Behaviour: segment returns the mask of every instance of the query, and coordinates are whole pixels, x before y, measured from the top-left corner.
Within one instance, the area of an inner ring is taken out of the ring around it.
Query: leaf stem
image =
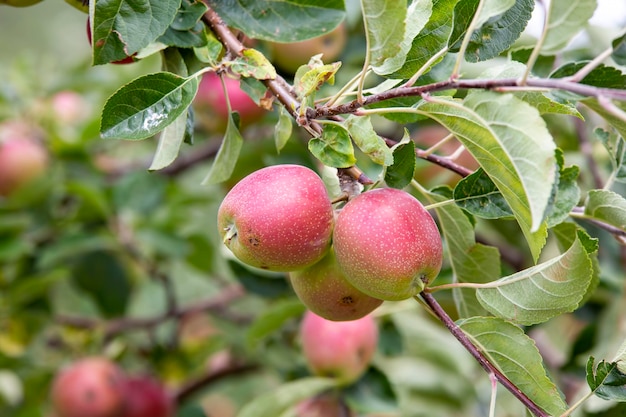
[[[582,404],[594,395],[594,391],[591,391],[577,401],[571,406],[562,414],[558,417],[567,417],[571,415],[573,411],[580,407]]]
[[[450,332],[461,344],[477,361],[486,372],[494,375],[495,379],[499,382],[509,391],[533,414],[538,417],[551,417],[546,412],[533,401],[512,382],[494,365],[489,361],[455,322],[450,317],[431,294],[423,291],[420,295],[422,299],[429,308],[446,327]]]
[[[436,61],[442,57],[448,52],[448,48],[444,46],[440,51],[436,53],[424,63],[420,69],[404,84],[404,87],[410,87],[414,85],[417,81]]]

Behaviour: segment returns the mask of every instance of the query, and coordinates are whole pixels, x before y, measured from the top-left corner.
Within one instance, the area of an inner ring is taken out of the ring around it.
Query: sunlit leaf
[[[175,160],[178,155],[180,147],[184,141],[187,127],[188,112],[184,112],[171,124],[166,127],[159,135],[159,142],[156,151],[149,169],[150,171],[163,169],[171,164]]]
[[[565,253],[545,262],[501,279],[477,290],[477,297],[485,309],[497,316],[517,323],[527,325],[540,323],[560,314],[573,311],[578,307],[590,284],[593,272],[590,254],[597,250],[597,242],[580,232],[577,239]]]
[[[244,77],[252,77],[261,80],[275,79],[277,74],[275,69],[266,57],[256,49],[248,48],[242,51],[242,56],[237,58],[229,64],[232,71]]]
[[[229,114],[227,128],[222,142],[209,172],[202,182],[202,184],[216,184],[227,180],[232,175],[244,141],[235,121],[233,114]]]
[[[592,17],[597,5],[596,0],[553,0],[549,3],[551,8],[547,34],[541,49],[541,54],[555,54],[561,51],[570,42],[573,37],[583,29],[588,21]]]
[[[355,164],[356,160],[350,136],[347,131],[343,127],[333,124],[326,124],[321,137],[311,139],[308,145],[309,149],[313,155],[321,161],[324,165],[337,168],[346,168]]]
[[[622,196],[610,190],[590,190],[585,205],[585,210],[584,214],[590,218],[604,222],[626,232],[626,199]]]
[[[176,120],[179,116],[183,114],[191,103],[197,91],[198,84],[197,78],[186,78],[170,73],[163,72],[146,75],[138,78],[121,88],[110,97],[105,104],[102,112],[100,133],[103,139],[120,139],[141,140],[152,136]]]
[[[364,153],[374,162],[378,164],[387,166],[392,164],[394,160],[392,152],[381,137],[377,134],[373,127],[369,116],[354,116],[350,115],[346,120],[344,124],[357,147]]]
[[[311,95],[320,88],[321,85],[327,82],[332,83],[334,79],[334,76],[341,66],[340,61],[335,63],[322,65],[309,69],[301,75],[297,72],[294,88],[299,98],[304,98]]]
[[[567,407],[562,394],[547,374],[540,354],[533,340],[526,335],[519,327],[498,318],[475,317],[459,321],[459,325],[483,354],[518,388],[549,415],[560,416],[566,411]]]

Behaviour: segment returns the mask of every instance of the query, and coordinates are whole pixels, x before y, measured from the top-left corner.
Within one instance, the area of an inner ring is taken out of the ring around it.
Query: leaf
[[[556,54],[560,52],[565,48],[575,35],[579,33],[586,25],[588,21],[592,16],[597,6],[596,0],[553,0],[549,3],[551,8],[546,37],[541,48],[541,53],[544,55]]]
[[[367,24],[367,34],[370,44],[370,52],[372,56],[372,68],[374,72],[381,75],[393,73],[402,67],[413,40],[425,26],[432,12],[432,0],[414,0],[407,6],[404,1],[400,2],[392,2],[376,0],[363,1],[363,17]]]
[[[512,382],[527,396],[549,415],[554,416],[560,416],[566,411],[567,405],[557,387],[547,374],[543,364],[543,360],[533,340],[526,335],[520,328],[501,319],[486,317],[475,317],[459,321],[458,325],[465,332],[480,351]]]
[[[384,178],[385,181],[388,186],[393,188],[402,189],[411,183],[414,176],[416,165],[415,143],[410,138],[409,132],[405,129],[404,136],[402,140],[391,149],[393,157],[393,164],[386,167]]]
[[[486,283],[498,279],[501,275],[500,254],[498,248],[483,245],[476,242],[474,227],[469,217],[456,205],[452,204],[436,205],[435,210],[446,243],[446,248],[453,272],[453,282],[465,283],[469,282],[478,283]],[[478,301],[475,290],[455,288],[453,294],[459,317],[468,317],[488,314]],[[448,200],[451,197],[449,187],[434,190],[426,196],[432,204]]]
[[[100,0],[95,3],[94,13],[91,17],[93,44],[93,64],[98,65],[123,59],[137,52],[151,43],[161,36],[172,23],[181,4],[181,0]]]
[[[251,38],[263,40],[289,43],[300,41],[323,35],[331,31],[338,26],[345,16],[345,6],[343,0],[327,0],[323,1],[307,0],[209,0],[209,5],[228,25],[239,29]]]
[[[246,335],[247,346],[253,350],[257,348],[260,342],[282,327],[288,319],[301,316],[306,309],[299,299],[291,298],[275,303],[261,313],[248,328]]]
[[[548,209],[546,218],[547,226],[550,228],[554,227],[569,218],[570,213],[575,206],[579,203],[580,197],[580,189],[577,182],[580,169],[576,166],[564,167],[563,151],[557,149],[557,158],[559,169],[558,182],[555,188],[554,198],[552,203]]]
[[[364,153],[374,162],[380,165],[387,166],[391,165],[394,161],[392,152],[385,142],[376,132],[373,127],[369,116],[357,116],[351,115],[345,120],[344,124],[357,147]]]
[[[606,223],[626,232],[626,199],[622,196],[610,190],[590,190],[585,203],[585,209],[584,214],[588,217]]]
[[[300,76],[300,70],[296,75],[296,80],[294,86],[295,91],[299,99],[303,99],[311,95],[320,88],[320,86],[326,82],[333,83],[334,76],[341,66],[340,61],[335,63],[322,65],[309,69]]]
[[[202,182],[203,185],[210,184],[216,184],[228,180],[233,172],[238,158],[243,145],[244,140],[231,113],[228,117],[227,127],[222,142],[209,172]]]
[[[603,144],[610,156],[613,167],[613,171],[612,175],[615,180],[619,182],[626,182],[626,140],[620,135],[610,133],[600,128],[596,128],[594,131],[595,135]]]
[[[157,42],[169,46],[181,48],[198,48],[206,45],[208,41],[205,29],[205,25],[201,22],[197,22],[195,27],[189,30],[175,30],[170,27],[167,30],[162,36],[157,39]]]
[[[356,163],[356,159],[354,155],[354,151],[350,137],[347,131],[341,126],[333,124],[326,124],[320,138],[314,138],[309,141],[308,147],[311,153],[325,165],[330,167],[341,168],[346,168],[352,166]]]
[[[535,259],[537,259],[545,240],[545,227],[542,223],[545,211],[548,205],[556,175],[555,144],[543,120],[536,109],[512,95],[489,92],[471,92],[463,102],[443,98],[433,99],[418,106],[418,111],[442,124],[457,137],[474,157],[496,185],[511,208],[524,234]]]
[[[184,113],[191,103],[198,89],[198,78],[185,78],[168,72],[160,72],[146,75],[138,78],[123,86],[110,97],[105,104],[102,112],[100,134],[103,139],[120,139],[141,140],[152,136],[173,122]]]
[[[625,34],[617,38],[612,42],[613,52],[611,56],[614,61],[619,65],[626,65],[626,34]]]
[[[148,170],[153,171],[162,169],[170,165],[175,160],[178,155],[180,147],[184,141],[187,129],[188,112],[184,112],[171,124],[164,129],[160,134],[157,148],[151,164]]]
[[[242,407],[236,417],[276,417],[289,408],[299,402],[336,386],[336,383],[334,379],[318,377],[310,377],[296,380],[281,384],[280,386],[266,393],[259,396]]]
[[[375,367],[369,367],[366,373],[353,384],[344,391],[346,400],[351,409],[361,414],[392,412],[398,410],[398,399],[389,380],[386,375]]]
[[[276,70],[267,58],[262,53],[255,49],[247,48],[242,51],[242,56],[237,58],[229,64],[232,71],[244,77],[251,77],[260,80],[266,80],[275,79],[277,75]]]
[[[497,0],[486,1],[486,6],[481,14],[481,20],[484,20],[480,27],[471,34],[470,40],[465,53],[465,59],[469,62],[479,62],[494,58],[510,48],[522,33],[531,17],[534,6],[534,0],[521,0],[510,2],[505,2]]]
[[[278,118],[274,131],[275,144],[278,154],[281,151],[288,141],[290,139],[293,127],[292,123],[292,119],[290,115],[284,107],[280,106]]]
[[[456,204],[460,207],[472,214],[483,218],[490,219],[507,218],[513,216],[513,212],[501,193],[491,179],[481,167],[473,173],[459,181],[455,187],[453,196]]]
[[[578,307],[590,284],[593,271],[590,255],[597,250],[597,241],[591,239],[582,232],[579,232],[577,238],[569,249],[563,254],[543,263],[500,279],[477,290],[476,294],[478,299],[485,309],[497,316],[524,325],[538,324],[563,313],[574,311]]]
[[[626,374],[622,373],[619,369],[616,362],[611,362],[601,361],[596,365],[594,365],[595,360],[592,355],[588,360],[586,368],[586,377],[588,385],[596,396],[608,401],[615,401],[626,402]]]
[[[453,10],[458,0],[433,0],[430,18],[428,22],[417,36],[413,40],[411,47],[401,68],[390,75],[391,78],[398,78],[407,79],[412,76],[430,60],[433,56],[447,48],[448,39],[451,33],[453,24]],[[431,68],[439,61],[430,63]]]

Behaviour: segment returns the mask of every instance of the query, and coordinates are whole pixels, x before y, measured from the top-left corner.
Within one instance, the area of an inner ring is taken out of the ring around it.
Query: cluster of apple
[[[251,266],[267,270],[288,272],[295,292],[305,305],[312,311],[328,320],[341,321],[355,320],[369,314],[385,300],[394,301],[406,299],[417,294],[438,275],[442,264],[442,243],[438,228],[432,217],[417,199],[405,191],[389,188],[380,188],[364,192],[353,198],[339,210],[337,216],[322,179],[312,170],[303,166],[286,164],[267,167],[254,172],[241,180],[227,193],[218,210],[217,226],[224,243],[239,260]]]
[[[141,375],[128,375],[114,362],[105,357],[97,356],[93,356],[80,359],[58,373],[52,382],[51,399],[55,417],[173,417],[175,413],[175,407],[174,398],[160,382],[151,376]]]

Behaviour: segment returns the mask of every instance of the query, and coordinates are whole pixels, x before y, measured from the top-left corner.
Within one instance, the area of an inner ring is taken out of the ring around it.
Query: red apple
[[[200,123],[209,131],[223,132],[226,128],[229,113],[223,87],[219,75],[213,72],[209,72],[204,74],[199,84],[198,90],[194,100],[194,107],[197,113]],[[240,88],[240,81],[232,76],[225,74],[223,78],[230,103],[232,111],[238,112],[240,117],[242,127],[248,126],[260,120],[267,111],[255,103],[249,95]]]
[[[341,24],[326,34],[300,42],[288,43],[279,43],[273,42],[269,43],[270,50],[273,63],[279,68],[289,74],[294,74],[300,66],[308,63],[311,57],[321,53],[323,62],[328,63],[333,61],[339,57],[344,50],[347,40],[347,32],[345,24]]]
[[[387,188],[364,192],[347,203],[338,215],[334,233],[334,246],[338,263],[352,285],[370,296],[384,300],[403,300],[417,294],[438,275],[442,265],[442,243],[439,231],[432,217],[419,201],[405,191]]]
[[[337,378],[338,383],[347,385],[357,380],[366,370],[369,366],[376,349],[378,341],[378,329],[374,319],[370,314],[358,320],[340,322],[327,320],[307,310],[300,326],[300,335],[303,354],[311,371],[317,375]]]
[[[382,304],[382,300],[377,299],[361,292],[348,282],[337,264],[334,252],[332,248],[322,260],[307,268],[290,273],[290,281],[295,292],[301,301],[314,313],[329,320],[338,321],[356,320],[370,313]]]
[[[59,417],[120,417],[127,407],[127,394],[125,386],[125,376],[123,372],[115,363],[104,357],[87,357],[72,364],[67,368],[58,373],[52,383],[51,396],[53,407]]]
[[[44,147],[26,131],[4,125],[2,128],[3,132],[0,136],[0,195],[7,196],[19,189],[27,185],[29,182],[42,175],[48,166],[48,154]]]
[[[175,406],[173,397],[159,381],[149,376],[130,376],[126,381],[126,393],[128,397],[128,403],[125,413],[120,417],[173,417]]]
[[[265,167],[243,178],[227,193],[218,210],[217,224],[219,232],[225,244],[242,262],[255,267],[276,271],[291,271],[301,269],[311,265],[320,260],[327,252],[330,246],[334,218],[332,206],[324,185],[320,177],[311,169],[301,166],[288,164]]]
[[[137,54],[134,54],[130,56],[126,56],[126,57],[116,61],[112,61],[111,63],[114,64],[127,64],[135,62],[135,58],[133,57]],[[93,40],[92,39],[91,27],[90,23],[90,19],[88,17],[87,21],[86,28],[87,37],[90,45],[92,45]]]

